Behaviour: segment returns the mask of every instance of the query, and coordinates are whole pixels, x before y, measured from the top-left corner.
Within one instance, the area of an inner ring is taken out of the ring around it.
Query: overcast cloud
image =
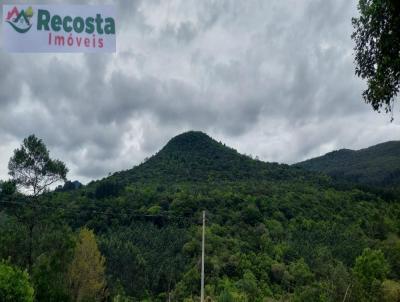
[[[0,177],[7,178],[7,162],[13,151],[27,135],[33,133],[44,140],[54,156],[66,162],[70,170],[69,178],[85,182],[106,176],[110,172],[130,168],[156,152],[173,136],[191,129],[203,131],[246,154],[251,154],[267,161],[293,163],[343,147],[357,149],[400,137],[400,117],[398,111],[392,124],[389,116],[376,114],[360,97],[365,84],[354,76],[351,34],[351,17],[356,15],[356,1],[340,0],[157,0],[135,1],[118,1],[117,54],[101,55],[65,54],[7,54],[0,43]],[[55,1],[19,1],[19,3],[54,3]],[[111,1],[85,1],[89,3],[111,3]],[[84,1],[69,1],[76,4]]]

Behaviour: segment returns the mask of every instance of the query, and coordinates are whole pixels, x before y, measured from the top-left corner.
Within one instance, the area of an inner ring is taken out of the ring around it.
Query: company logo
[[[3,36],[5,49],[14,52],[116,52],[116,29],[115,10],[113,5],[63,5],[59,4],[55,5],[3,5]]]
[[[29,31],[32,26],[31,20],[33,16],[33,11],[32,7],[29,7],[25,10],[22,9],[20,12],[16,6],[15,6],[7,13],[6,22],[11,25],[12,28],[19,33],[25,33]]]

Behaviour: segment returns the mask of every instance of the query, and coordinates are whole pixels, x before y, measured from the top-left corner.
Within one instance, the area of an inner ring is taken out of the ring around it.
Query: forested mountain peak
[[[180,134],[170,139],[169,141],[163,149],[180,148],[180,152],[187,148],[188,150],[193,151],[194,151],[196,147],[201,147],[208,144],[213,144],[217,142],[205,133],[200,131],[189,131]]]
[[[158,154],[158,156],[165,156],[163,155],[171,156],[172,154],[177,155],[185,156],[187,152],[187,154],[208,157],[213,154],[218,159],[218,155],[229,154],[235,156],[240,156],[240,154],[235,150],[225,146],[225,145],[215,140],[206,134],[200,131],[189,131],[178,135],[174,137],[162,148]]]
[[[241,154],[234,149],[229,147],[222,143],[215,140],[203,132],[197,131],[189,131],[173,137],[160,151],[140,165],[129,170],[117,173],[112,177],[124,182],[148,181],[152,180],[173,182],[180,181],[190,182],[191,181],[218,181],[252,179],[285,179],[289,177],[293,177],[299,173],[299,169],[282,164],[272,163],[268,163],[253,159],[249,156]]]

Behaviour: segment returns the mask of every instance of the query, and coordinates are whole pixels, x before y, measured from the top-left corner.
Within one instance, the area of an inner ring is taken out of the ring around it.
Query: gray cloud
[[[5,55],[0,57],[0,70],[2,71],[0,74],[0,80],[1,86],[8,89],[0,89],[0,103],[1,107],[5,109],[13,100],[20,98],[21,90],[18,84],[18,80],[12,76],[18,76],[18,73],[14,69],[14,62],[9,56]]]
[[[3,143],[0,156],[0,178],[6,177],[8,157],[25,136],[34,133],[45,140],[54,155],[67,162],[71,172],[70,177],[86,181],[104,176],[111,172],[132,167],[161,148],[172,136],[190,129],[202,130],[236,148],[241,152],[256,155],[265,160],[291,163],[324,153],[340,147],[359,148],[399,137],[400,129],[398,122],[390,124],[388,117],[374,113],[362,102],[361,94],[364,84],[354,76],[351,34],[351,19],[356,13],[355,3],[345,0],[305,0],[265,1],[207,0],[129,1],[118,1],[118,53],[114,55],[47,54],[25,55],[8,54],[0,50],[0,136]],[[113,3],[93,0],[74,3]],[[29,3],[54,3],[54,1],[29,1]]]

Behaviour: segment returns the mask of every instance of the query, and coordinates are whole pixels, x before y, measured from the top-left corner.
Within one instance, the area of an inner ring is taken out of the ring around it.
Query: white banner
[[[5,49],[10,52],[91,52],[95,53],[110,52],[116,52],[116,32],[115,11],[114,6],[110,5],[3,5],[3,44]]]

